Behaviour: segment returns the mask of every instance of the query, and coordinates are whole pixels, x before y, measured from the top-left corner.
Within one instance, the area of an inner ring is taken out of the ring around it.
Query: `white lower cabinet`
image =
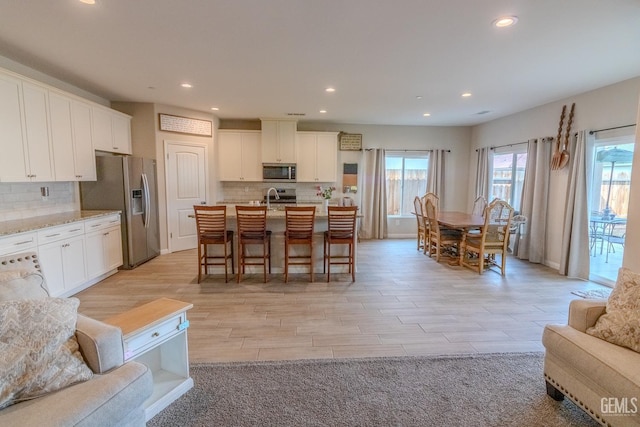
[[[93,220],[87,221],[85,225],[86,235],[85,239],[86,253],[87,279],[93,279],[118,268],[123,263],[122,253],[120,215],[116,215]]]
[[[68,291],[72,290],[82,285],[86,280],[84,234],[78,236],[49,243],[38,247],[38,251],[41,268],[45,277],[49,293],[53,297],[66,295]]]
[[[13,234],[0,237],[0,256],[12,255],[32,251],[37,253],[40,267],[45,278],[50,297],[62,297],[72,295],[94,284],[117,271],[118,267],[123,264],[120,213],[115,213],[77,221],[62,225],[41,228],[37,230]]]

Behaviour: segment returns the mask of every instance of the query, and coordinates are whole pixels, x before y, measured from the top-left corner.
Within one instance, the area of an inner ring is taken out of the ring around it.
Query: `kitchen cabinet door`
[[[218,159],[219,179],[222,181],[262,181],[261,164],[260,133],[251,131],[219,131],[218,138]]]
[[[5,74],[0,73],[0,135],[2,135],[2,149],[3,153],[0,157],[0,182],[29,181],[27,168],[25,146],[23,140],[23,130],[21,110],[22,98],[21,94],[22,86],[21,80]]]
[[[122,254],[121,234],[120,227],[112,227],[112,228],[91,233],[86,234],[86,254],[87,278],[92,279],[117,268],[123,263]]]
[[[48,92],[46,88],[26,82],[22,82],[23,100],[23,105],[25,128],[25,139],[28,163],[28,177],[30,181],[55,181],[54,171],[53,154],[49,132],[48,96]]]
[[[86,278],[85,265],[85,260],[84,235],[58,241],[39,246],[38,251],[40,264],[44,274],[50,296],[54,297],[64,295],[68,293],[85,282]]]
[[[293,121],[262,120],[262,162],[267,163],[294,163],[296,160],[295,142],[296,136],[297,123]]]
[[[91,122],[91,106],[85,103],[73,99],[71,106],[73,132],[74,150],[74,164],[76,179],[79,181],[93,181],[97,180],[95,153],[93,146]]]
[[[316,162],[316,177],[319,182],[333,182],[337,181],[337,133],[326,132],[324,133],[317,133]]]
[[[131,154],[130,118],[122,116],[105,108],[94,106],[92,109],[92,132],[94,149],[104,151],[125,154]]]
[[[49,104],[51,128],[51,136],[54,156],[55,174],[57,181],[79,181],[96,180],[96,172],[95,157],[91,137],[91,111],[89,105],[71,99],[63,95],[53,92],[49,93]]]
[[[55,174],[56,181],[76,181],[73,141],[73,133],[71,113],[71,99],[55,93],[49,93],[49,108],[51,128],[51,138],[54,156]]]
[[[335,182],[337,179],[337,133],[333,132],[298,132],[296,137],[297,167],[297,182]]]
[[[302,132],[298,132],[297,137],[297,144],[296,151],[298,154],[296,162],[297,166],[296,172],[297,182],[317,182],[316,166],[317,164],[316,157],[316,148],[317,146],[315,133]]]

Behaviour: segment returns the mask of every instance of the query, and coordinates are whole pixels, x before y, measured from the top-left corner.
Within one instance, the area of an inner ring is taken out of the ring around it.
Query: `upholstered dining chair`
[[[484,217],[485,221],[483,227],[478,235],[467,235],[462,247],[463,254],[462,259],[462,265],[475,270],[480,274],[487,268],[494,266],[499,267],[501,274],[505,275],[507,251],[510,233],[510,225],[513,215],[513,208],[505,201],[498,199],[494,199],[485,209]],[[501,259],[500,266],[496,262],[495,254],[501,254]]]
[[[420,197],[416,196],[414,199],[414,213],[416,217],[417,223],[417,250],[423,250],[423,253],[426,253],[427,247],[426,249],[427,235],[428,235],[426,218],[425,218],[423,210],[423,205]]]
[[[198,284],[202,279],[202,273],[204,267],[204,275],[208,274],[208,266],[224,265],[225,273],[225,282],[228,282],[228,262],[231,261],[231,274],[234,274],[234,260],[233,241],[234,231],[226,229],[226,205],[216,206],[194,205],[198,244]],[[210,255],[208,245],[223,245],[222,255]]]
[[[250,265],[263,265],[264,282],[267,283],[267,265],[269,275],[271,271],[271,231],[266,229],[266,224],[267,206],[242,206],[236,205],[238,244],[238,248],[239,270],[237,276],[237,282],[239,283],[245,271],[245,266]],[[250,245],[263,247],[260,255],[249,254],[246,247]]]
[[[284,271],[285,283],[288,283],[289,265],[309,265],[310,281],[314,282],[313,260],[314,262],[313,240],[316,206],[304,207],[285,206],[285,232],[284,236],[285,244],[285,266]],[[301,254],[291,255],[291,247],[294,245],[303,245],[308,247],[308,254]]]
[[[324,234],[324,245],[323,272],[327,271],[327,282],[330,282],[331,272],[331,265],[348,265],[348,270],[352,277],[352,281],[355,282],[355,257],[357,206],[346,206],[342,207],[334,206],[328,206],[328,229]],[[347,255],[330,254],[332,245],[347,245]]]
[[[459,253],[462,234],[460,230],[442,228],[438,221],[438,210],[432,198],[426,198],[426,216],[428,225],[429,233],[426,245],[429,257],[435,254],[437,263],[442,255],[443,251],[449,254],[457,256]]]

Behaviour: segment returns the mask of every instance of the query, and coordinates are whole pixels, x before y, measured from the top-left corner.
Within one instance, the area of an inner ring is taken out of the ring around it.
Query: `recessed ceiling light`
[[[464,94],[463,92],[461,96],[464,97],[470,97],[472,94],[469,92],[465,92]]]
[[[417,101],[418,100],[420,100],[424,97],[420,96],[416,96]]]
[[[325,90],[326,92],[331,93],[335,92],[335,88],[331,87],[327,87]]]
[[[515,16],[502,16],[504,17],[500,17],[493,21],[492,25],[498,28],[502,28],[511,26],[517,23],[519,19]]]
[[[182,82],[181,87],[186,88],[192,88],[192,85],[188,83],[183,83]]]
[[[81,0],[79,1],[85,4],[92,5],[96,4],[95,3],[95,0]]]
[[[429,113],[424,113],[423,116],[425,117],[429,117],[432,115]]]
[[[327,110],[323,110],[325,109],[318,111],[322,114],[328,113],[327,112]]]
[[[219,107],[211,107],[211,110],[215,111],[219,111]]]

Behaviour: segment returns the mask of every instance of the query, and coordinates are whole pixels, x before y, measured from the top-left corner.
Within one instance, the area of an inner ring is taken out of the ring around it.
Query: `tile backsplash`
[[[5,221],[28,218],[39,216],[71,211],[80,210],[78,184],[74,182],[39,182],[37,183],[0,183],[0,221]],[[49,191],[48,197],[44,201],[40,187],[48,187]]]
[[[270,187],[283,188],[295,188],[298,203],[319,203],[323,200],[316,195],[317,191],[317,184],[311,183],[287,183],[237,182],[222,182],[222,193],[219,201],[248,202],[254,200],[263,200],[265,190]],[[333,194],[334,197],[339,197],[343,194],[336,190]],[[331,185],[335,187],[337,184],[329,184],[323,183],[323,187]]]

